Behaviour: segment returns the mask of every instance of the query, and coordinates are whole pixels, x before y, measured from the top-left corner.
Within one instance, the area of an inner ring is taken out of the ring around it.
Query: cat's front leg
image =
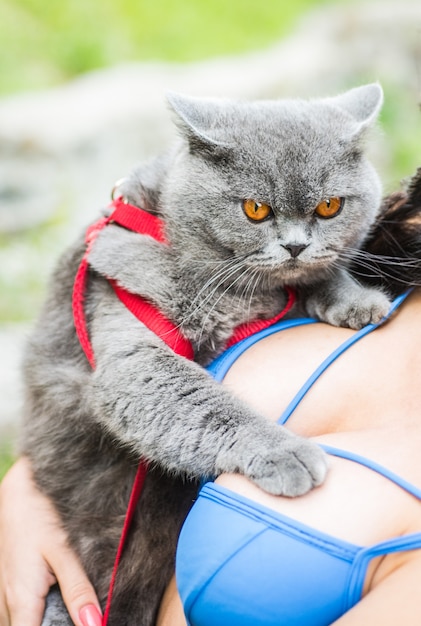
[[[171,299],[171,279],[168,271],[171,266],[171,249],[156,241],[152,237],[132,232],[111,224],[101,231],[90,253],[89,260],[90,266],[103,276],[113,279],[131,293],[139,294],[153,301],[158,297],[166,297],[167,301]]]
[[[378,323],[387,313],[390,306],[390,300],[380,289],[364,286],[360,284],[343,269],[328,281],[319,283],[305,295],[305,307],[309,315],[316,317],[320,320],[336,326],[353,328],[357,330],[370,323]]]
[[[86,398],[95,417],[116,441],[116,445],[123,445],[137,455],[157,464],[168,472],[196,477],[217,475],[224,472],[236,472],[246,475],[268,492],[293,496],[304,493],[324,481],[326,470],[325,455],[319,447],[260,416],[215,382],[205,370],[195,363],[176,355],[155,335],[139,323],[110,293],[101,302],[92,332],[93,345],[96,358],[96,367],[86,388]]]

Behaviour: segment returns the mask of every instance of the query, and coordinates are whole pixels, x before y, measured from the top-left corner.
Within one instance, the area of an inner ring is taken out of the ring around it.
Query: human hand
[[[65,533],[61,526],[57,513],[47,498],[39,492],[32,480],[30,465],[27,459],[21,458],[13,466],[0,484],[0,626],[40,626],[44,612],[45,602],[50,586],[58,582],[64,602],[75,626],[101,626],[102,620],[99,604],[94,591],[77,557],[68,545]]]

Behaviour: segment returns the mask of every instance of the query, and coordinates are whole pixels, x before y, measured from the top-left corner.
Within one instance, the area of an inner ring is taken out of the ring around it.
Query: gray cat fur
[[[382,89],[376,84],[355,89],[336,98],[307,101],[228,102],[168,96],[181,132],[180,142],[164,156],[135,170],[120,189],[128,201],[163,217],[169,246],[110,224],[100,234],[90,256],[91,273],[86,308],[97,368],[91,370],[76,338],[71,309],[71,295],[75,273],[85,248],[82,238],[60,258],[44,308],[28,346],[25,362],[26,406],[21,450],[31,458],[37,484],[54,501],[66,530],[104,606],[113,562],[134,475],[140,457],[149,460],[150,468],[118,575],[109,626],[153,626],[162,594],[174,569],[174,552],[179,529],[194,499],[199,476],[239,471],[273,494],[299,495],[324,481],[326,470],[325,456],[318,447],[261,417],[211,379],[202,366],[220,352],[235,326],[250,319],[271,317],[286,304],[282,285],[295,285],[304,297],[307,311],[329,322],[358,327],[385,314],[389,300],[379,290],[358,285],[347,273],[347,266],[368,233],[379,209],[380,185],[376,173],[363,154],[364,136],[375,119],[382,102]],[[149,299],[193,342],[196,363],[177,356],[122,306],[104,276],[115,279],[126,288]],[[243,213],[241,200],[251,198],[271,205],[273,218],[254,224]],[[332,196],[345,196],[344,210],[335,218],[323,220],[313,214],[317,203]],[[71,623],[56,590],[50,599],[42,626]],[[308,245],[298,257],[292,258],[285,245]]]

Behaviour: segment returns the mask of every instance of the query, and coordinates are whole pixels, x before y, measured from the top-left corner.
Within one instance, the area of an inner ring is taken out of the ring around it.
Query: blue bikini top
[[[352,607],[361,597],[368,566],[372,558],[389,553],[421,548],[421,532],[389,539],[371,546],[361,547],[326,534],[252,501],[217,484],[208,483],[202,489],[181,533],[177,560],[179,588],[190,624],[201,626],[226,623],[244,626],[261,624],[315,626],[329,624]],[[387,316],[378,324],[370,324],[354,334],[337,348],[317,369],[305,383],[281,415],[279,423],[284,424],[310,388],[330,364],[342,353],[389,318],[407,296],[409,291],[394,301]],[[242,353],[259,340],[281,330],[318,321],[308,318],[280,322],[231,347],[207,368],[217,381],[221,381],[231,366]],[[361,464],[382,475],[421,501],[421,490],[381,465],[352,452],[324,445],[327,453]],[[263,561],[261,576],[267,576],[260,587],[253,567],[249,567],[254,557],[257,568]],[[274,588],[272,595],[268,587],[273,584]]]

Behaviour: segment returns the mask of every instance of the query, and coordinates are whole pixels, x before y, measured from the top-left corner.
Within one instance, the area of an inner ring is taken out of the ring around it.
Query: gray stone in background
[[[62,205],[68,217],[65,231],[41,259],[29,249],[19,248],[17,259],[0,259],[1,271],[13,272],[13,266],[38,263],[42,272],[51,264],[54,250],[58,249],[97,214],[98,208],[107,202],[109,192],[115,180],[126,174],[133,164],[159,152],[170,142],[174,134],[164,99],[165,91],[172,90],[189,94],[248,98],[332,94],[360,80],[361,76],[395,85],[414,94],[414,100],[419,99],[421,68],[421,2],[376,2],[330,7],[307,16],[291,37],[262,52],[189,64],[142,63],[126,65],[88,74],[61,87],[38,93],[21,95],[0,99],[0,233],[17,233],[44,222]],[[22,331],[20,327],[9,326],[0,330],[0,424],[15,421],[19,411],[21,397],[17,365],[22,347]]]

